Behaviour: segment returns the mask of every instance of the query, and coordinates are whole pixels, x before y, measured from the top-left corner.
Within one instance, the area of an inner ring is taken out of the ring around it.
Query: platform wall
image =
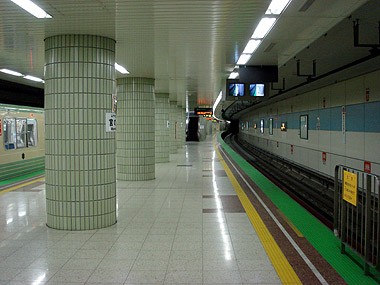
[[[362,170],[369,163],[371,167],[371,172],[380,175],[380,70],[374,72],[287,99],[252,111],[240,117],[240,126],[239,137],[254,145],[294,162],[327,175],[333,176],[335,165],[342,164]],[[303,135],[307,134],[307,138],[301,139],[300,116],[308,115],[308,131],[302,130]],[[270,118],[273,120],[273,134],[269,133]],[[287,126],[287,131],[281,131],[280,127],[284,121]],[[263,133],[259,127],[262,119],[264,124]]]

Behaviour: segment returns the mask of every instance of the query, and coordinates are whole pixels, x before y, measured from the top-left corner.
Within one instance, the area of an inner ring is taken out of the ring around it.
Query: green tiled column
[[[155,153],[156,163],[169,162],[169,149],[170,145],[169,138],[170,131],[169,130],[170,124],[168,124],[169,120],[169,107],[170,109],[169,100],[169,94],[163,93],[156,93],[155,100],[155,117],[156,115],[155,122]]]
[[[111,113],[112,103],[112,94],[115,89],[115,40],[105,37],[89,35],[60,35],[45,38],[45,125],[46,147],[45,151],[46,167],[46,190],[47,224],[51,228],[66,230],[86,230],[102,228],[116,223],[116,192],[115,159],[116,146],[114,132],[106,132],[105,123],[106,113]]]
[[[154,79],[144,78],[122,78],[117,81],[118,108],[117,115],[117,180],[135,181],[155,179],[155,121],[154,98]]]
[[[169,136],[170,144],[170,154],[174,154],[177,153],[177,129],[178,131],[177,122],[178,118],[177,111],[177,102],[175,101],[170,101],[170,111],[169,115],[170,127],[169,133],[170,132]]]

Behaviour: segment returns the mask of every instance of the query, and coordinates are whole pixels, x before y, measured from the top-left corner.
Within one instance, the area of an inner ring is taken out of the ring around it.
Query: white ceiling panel
[[[169,93],[171,100],[178,100],[178,105],[185,106],[187,93],[191,107],[195,105],[212,105],[214,101],[244,48],[257,24],[269,5],[269,0],[141,0],[36,0],[35,2],[52,15],[53,19],[36,19],[8,0],[1,0],[0,5],[0,68],[8,68],[27,74],[43,77],[44,55],[44,38],[58,34],[92,34],[110,37],[116,39],[116,61],[130,70],[130,76],[155,78],[155,92]],[[307,0],[293,0],[272,31],[264,41],[248,64],[284,64],[359,7],[368,0],[315,0],[306,12],[298,11]],[[19,82],[30,85],[37,84],[0,74],[0,78]],[[269,52],[264,50],[272,43],[273,47]]]

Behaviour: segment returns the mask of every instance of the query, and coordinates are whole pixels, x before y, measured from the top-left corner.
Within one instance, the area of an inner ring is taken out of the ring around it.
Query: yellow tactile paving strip
[[[241,187],[221,155],[216,146],[215,148],[217,153],[220,161],[224,168],[250,220],[260,240],[282,283],[287,284],[302,284],[302,283],[295,272],[271,234],[254,207],[253,206]]]
[[[36,179],[20,184],[10,187],[5,189],[0,192],[0,196],[6,193],[19,189],[23,187],[28,186],[37,182],[43,181],[45,178],[46,177],[42,177],[37,179]]]

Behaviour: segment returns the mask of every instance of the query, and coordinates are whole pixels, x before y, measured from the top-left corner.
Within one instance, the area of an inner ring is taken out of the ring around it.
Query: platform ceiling
[[[268,7],[270,0],[139,0],[135,1],[129,0],[35,0],[34,2],[52,15],[53,19],[38,19],[24,11],[9,0],[0,0],[0,68],[6,68],[44,78],[44,37],[60,34],[92,34],[110,37],[116,40],[116,61],[128,69],[131,77],[145,77],[154,78],[156,92],[169,93],[171,100],[177,100],[179,105],[186,106],[186,97],[190,107],[212,105],[260,19]],[[339,23],[347,21],[347,17],[368,0],[293,0],[287,9],[281,16],[276,25],[248,63],[250,65],[277,65],[281,67]],[[43,84],[38,84],[22,79],[17,79],[8,75],[0,74],[0,79],[11,80],[26,84],[43,88]],[[305,12],[300,10],[307,3],[311,5]],[[379,10],[378,1],[370,1],[378,4],[372,6]],[[345,39],[335,38],[336,44]],[[371,12],[379,16],[379,11]],[[124,76],[118,73],[117,77]]]

